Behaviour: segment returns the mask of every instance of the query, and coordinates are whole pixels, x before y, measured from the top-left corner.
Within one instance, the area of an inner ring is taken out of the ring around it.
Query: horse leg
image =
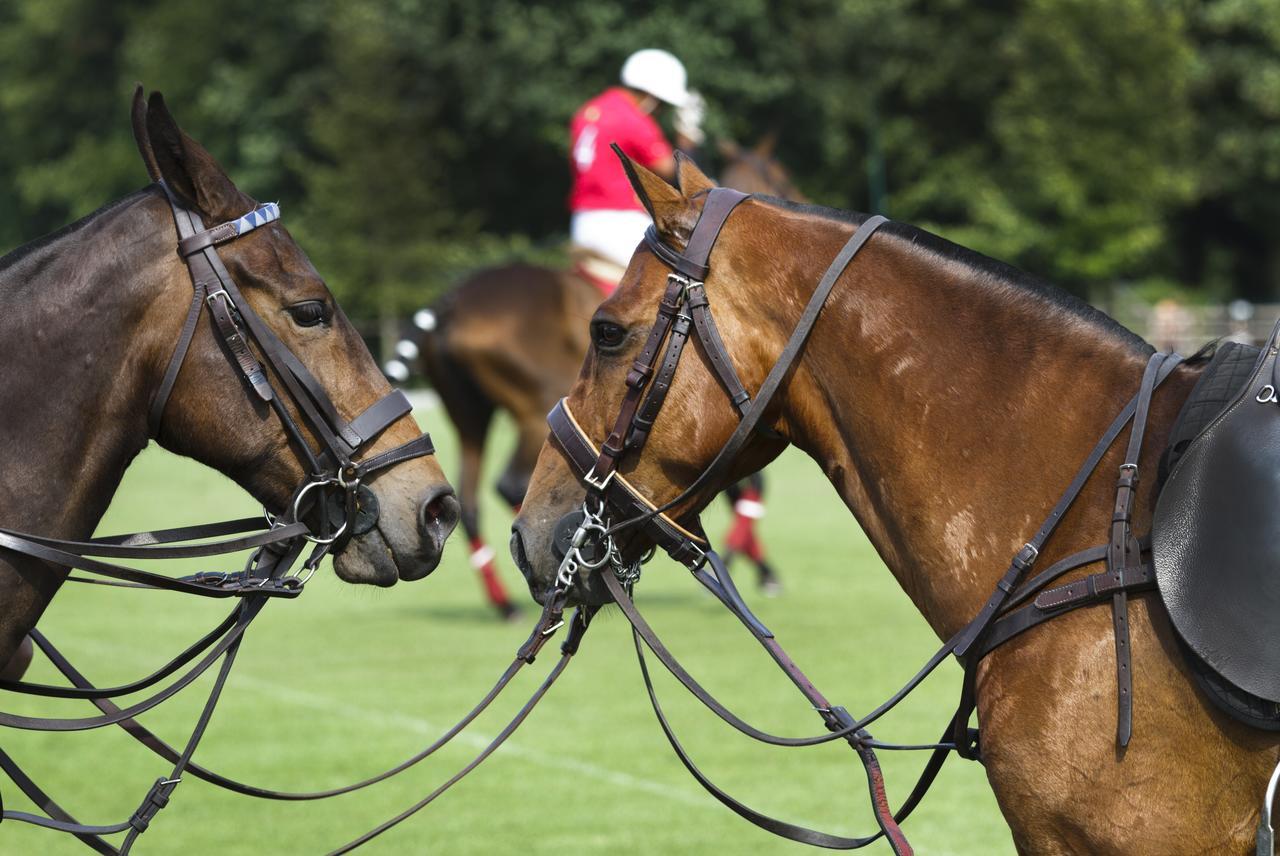
[[[764,515],[763,496],[763,479],[761,474],[757,473],[725,490],[725,494],[734,511],[734,518],[725,540],[727,547],[725,558],[726,564],[739,554],[745,555],[756,567],[758,584],[766,596],[773,596],[780,592],[781,586],[776,573],[766,559],[756,528],[756,521]]]
[[[467,431],[461,433],[461,472],[458,489],[462,512],[461,519],[470,549],[469,562],[480,576],[487,599],[504,619],[510,619],[519,614],[498,576],[494,560],[496,552],[484,541],[479,524],[479,483],[486,435],[485,431]]]
[[[497,485],[497,490],[517,513],[527,491],[528,485],[547,433],[544,420],[539,416],[534,416],[520,421],[517,427],[518,433],[517,444]]]
[[[33,644],[30,636],[24,636],[16,651],[9,659],[6,665],[0,671],[0,680],[13,681],[20,680],[25,673],[33,658]]]

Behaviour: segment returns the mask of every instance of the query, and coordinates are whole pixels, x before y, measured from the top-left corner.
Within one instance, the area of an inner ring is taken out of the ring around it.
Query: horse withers
[[[1020,272],[908,226],[889,224],[875,233],[840,278],[766,415],[774,434],[756,434],[717,480],[669,511],[673,525],[690,524],[719,488],[795,443],[819,463],[898,581],[939,637],[949,640],[979,612],[1015,555],[1107,427],[1138,391],[1152,349],[1098,310]],[[1116,668],[1112,616],[1106,609],[1078,609],[1014,638],[978,663],[975,684],[983,764],[1020,853],[1252,853],[1260,798],[1276,760],[1280,736],[1246,727],[1219,712],[1194,686],[1162,604],[1150,590],[1132,597],[1127,617],[1132,655],[1133,737],[1126,747],[1117,746]],[[755,197],[739,205],[715,242],[705,288],[736,373],[749,391],[758,390],[787,342],[822,273],[864,218]],[[680,496],[710,464],[740,419],[703,349],[688,349],[641,454],[620,456],[616,475],[658,507]],[[672,267],[642,247],[620,288],[593,316],[591,349],[566,404],[582,433],[598,446],[608,437]],[[537,599],[556,588],[555,525],[583,503],[584,489],[559,447],[546,444],[513,529],[512,551]],[[1094,545],[1112,528],[1115,475],[1126,456],[1123,442],[1105,453],[1039,558],[1038,569]],[[693,230],[712,184],[686,163],[677,189],[637,167],[635,183],[665,244],[682,248]],[[1201,368],[1193,365],[1176,370],[1153,395],[1142,455],[1144,469],[1167,443],[1170,427]],[[595,604],[606,600],[603,572],[579,572],[572,599]],[[1156,479],[1140,481],[1132,514],[1135,532],[1150,527]],[[638,559],[652,544],[634,528],[616,535],[624,560]],[[1067,576],[1079,580],[1100,568],[1095,560]]]
[[[210,225],[229,222],[260,208],[236,186],[204,148],[180,129],[157,92],[146,102],[139,88],[134,105],[134,133],[154,184],[0,260],[0,297],[6,310],[0,320],[0,359],[8,369],[0,390],[0,421],[4,422],[3,483],[0,489],[0,527],[64,539],[83,540],[93,532],[130,462],[152,440],[225,473],[277,515],[286,513],[296,489],[310,477],[299,444],[239,373],[209,309],[193,315],[193,279],[176,248],[178,237],[169,198]],[[254,313],[321,384],[342,420],[350,420],[391,391],[363,342],[308,259],[279,221],[260,226],[219,249],[226,268]],[[379,509],[376,525],[354,538],[334,559],[336,575],[349,582],[383,586],[424,577],[438,565],[443,545],[459,516],[458,502],[434,458],[426,455],[382,470],[366,480]],[[5,551],[0,552],[0,663],[10,663],[67,575],[63,567]],[[154,432],[148,418],[188,318],[198,321]],[[389,425],[361,454],[376,455],[419,437],[418,427],[406,416]],[[301,440],[319,443],[312,426],[289,400],[282,405],[303,426]],[[24,665],[22,653],[4,677],[14,679]],[[269,381],[279,388],[282,379],[271,370]]]

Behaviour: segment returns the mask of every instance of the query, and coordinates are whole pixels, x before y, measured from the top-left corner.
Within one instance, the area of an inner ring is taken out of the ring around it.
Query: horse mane
[[[881,228],[886,232],[946,262],[957,263],[967,268],[986,284],[1022,292],[1051,308],[1065,312],[1122,340],[1143,353],[1149,353],[1154,349],[1146,341],[1110,316],[1082,299],[1049,282],[1002,261],[989,257],[910,224],[892,220]],[[758,195],[754,197],[768,204],[798,213],[860,226],[870,215],[805,203],[798,203],[774,197]]]
[[[155,191],[156,185],[151,185],[121,198],[107,203],[91,213],[54,231],[18,247],[0,258],[0,275],[21,261],[48,246],[81,230],[100,217],[104,216],[113,210]]]

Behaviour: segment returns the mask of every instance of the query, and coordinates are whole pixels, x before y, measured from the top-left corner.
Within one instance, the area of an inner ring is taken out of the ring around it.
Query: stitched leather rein
[[[975,706],[976,664],[994,647],[1048,619],[1080,606],[1109,602],[1115,611],[1119,705],[1118,743],[1128,743],[1131,714],[1125,597],[1155,586],[1149,563],[1143,561],[1147,543],[1134,537],[1130,525],[1141,441],[1152,395],[1182,359],[1175,355],[1153,354],[1137,394],[1110,425],[1040,529],[1016,555],[992,595],[973,620],[944,645],[898,692],[859,720],[826,699],[785,652],[772,633],[748,608],[717,553],[710,548],[697,521],[683,525],[665,513],[686,504],[702,490],[716,490],[754,432],[769,430],[760,424],[766,409],[799,356],[837,280],[886,218],[874,216],[859,226],[825,271],[786,345],[753,399],[744,389],[713,321],[705,286],[711,251],[730,213],[749,197],[728,188],[710,189],[703,210],[683,252],[666,245],[651,226],[643,244],[671,269],[651,332],[627,376],[623,400],[610,434],[597,448],[562,399],[547,417],[553,441],[588,492],[581,510],[568,514],[556,532],[569,532],[576,521],[591,521],[586,541],[578,537],[577,546],[592,556],[591,568],[601,568],[605,585],[632,625],[634,643],[651,704],[668,741],[689,772],[715,798],[748,821],[780,837],[832,849],[858,849],[883,836],[899,856],[913,852],[899,826],[921,801],[951,751],[978,760],[978,733],[968,725]],[[710,781],[691,760],[663,714],[645,662],[646,646],[701,703],[738,731],[770,745],[800,747],[844,739],[856,751],[865,769],[879,833],[856,838],[833,835],[772,818],[742,804]],[[630,597],[644,560],[624,560],[614,534],[632,528],[682,564],[735,615],[820,715],[829,733],[811,737],[779,737],[750,725],[719,702],[687,672],[643,618]],[[710,465],[678,497],[660,505],[648,499],[617,470],[624,455],[639,455],[665,399],[691,329],[699,338],[711,368],[742,418]],[[1018,587],[1109,447],[1131,421],[1134,426],[1118,482],[1111,543],[1066,557]],[[898,704],[951,654],[966,666],[961,702],[938,743],[918,745],[887,744],[873,738],[865,729]],[[889,806],[875,749],[926,749],[932,753],[911,794],[896,813]],[[1048,591],[1043,588],[1072,569],[1106,558],[1109,570]],[[558,576],[556,592],[567,584]]]
[[[322,559],[373,527],[377,519],[377,502],[362,480],[381,470],[434,452],[427,433],[381,454],[357,460],[356,456],[392,424],[410,414],[411,406],[401,391],[391,392],[349,422],[342,419],[323,387],[251,308],[218,256],[216,247],[279,218],[279,207],[271,202],[242,217],[205,230],[197,213],[184,208],[162,182],[179,235],[179,252],[188,264],[194,294],[186,320],[148,414],[151,435],[159,434],[166,406],[206,305],[215,331],[251,396],[267,404],[280,420],[309,474],[281,514],[74,542],[0,529],[0,548],[89,573],[95,577],[68,577],[72,581],[236,599],[236,607],[221,623],[151,675],[110,689],[94,686],[37,630],[31,636],[71,687],[0,680],[0,690],[39,696],[90,701],[101,713],[76,719],[32,717],[0,712],[0,726],[39,731],[76,731],[116,725],[172,766],[167,775],[157,779],[133,814],[123,823],[96,825],[80,823],[36,784],[9,755],[0,750],[0,767],[44,815],[0,809],[1,820],[20,821],[71,834],[101,854],[127,854],[187,773],[235,793],[271,800],[317,800],[355,791],[387,779],[418,763],[445,745],[487,707],[524,665],[531,663],[559,626],[568,589],[550,599],[530,636],[495,685],[469,713],[429,747],[384,772],[348,786],[318,792],[290,793],[247,785],[196,764],[191,758],[207,727],[246,630],[269,598],[296,598]],[[141,725],[136,718],[191,684],[221,659],[216,679],[192,734],[180,751]],[[560,661],[507,728],[467,767],[415,806],[334,852],[347,852],[417,812],[472,770],[512,733],[567,665],[595,611],[587,609],[576,613]],[[242,572],[203,572],[177,579],[108,562],[100,558],[164,559],[213,556],[254,549]],[[112,699],[139,693],[180,672],[180,677],[145,699],[120,708]],[[281,387],[321,447],[317,452],[282,400]],[[310,541],[314,546],[298,571],[289,573]],[[119,849],[102,836],[126,833]]]

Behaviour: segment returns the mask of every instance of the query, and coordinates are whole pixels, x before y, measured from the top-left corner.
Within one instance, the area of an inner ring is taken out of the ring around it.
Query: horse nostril
[[[420,533],[425,537],[436,539],[441,545],[460,520],[461,511],[460,505],[451,488],[445,487],[425,498],[419,507],[418,522]]]
[[[518,530],[513,526],[510,544],[510,551],[513,560],[520,571],[527,581],[531,580],[531,569],[529,565],[522,538]]]

